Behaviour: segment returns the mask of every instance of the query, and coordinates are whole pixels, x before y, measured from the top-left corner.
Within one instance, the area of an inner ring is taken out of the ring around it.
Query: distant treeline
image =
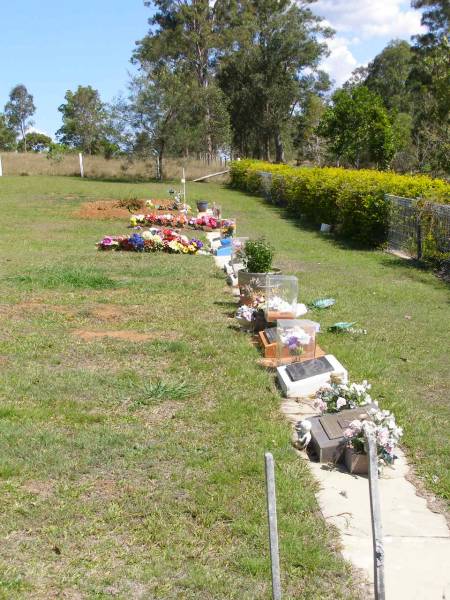
[[[311,2],[300,3],[289,0],[189,0],[155,0],[147,3],[153,10],[148,34],[137,43],[131,59],[136,71],[130,82],[128,95],[109,105],[103,102],[98,91],[89,86],[67,91],[60,108],[63,124],[56,135],[58,144],[40,134],[27,133],[35,110],[33,98],[24,85],[14,87],[0,119],[0,150],[48,151],[55,156],[74,149],[107,157],[121,155],[155,160],[158,175],[162,176],[165,156],[195,157],[204,154],[212,158],[222,154],[283,162],[296,160],[298,164],[337,165],[359,168],[392,169],[401,172],[424,172],[447,177],[450,172],[450,57],[448,0],[412,0],[413,7],[421,10],[426,33],[414,37],[410,42],[394,40],[365,67],[359,67],[341,88],[331,93],[332,82],[319,65],[327,52],[327,41],[334,33],[310,8]]]

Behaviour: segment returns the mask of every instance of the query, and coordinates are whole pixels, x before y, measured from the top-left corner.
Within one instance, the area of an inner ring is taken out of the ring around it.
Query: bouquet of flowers
[[[337,383],[328,384],[324,386],[317,391],[315,404],[316,408],[322,412],[337,412],[343,409],[352,409],[369,404],[373,401],[368,391],[372,386],[365,380],[361,383],[353,383],[349,384]]]
[[[234,234],[236,230],[236,222],[233,220],[228,219],[224,219],[221,223],[221,233],[223,237],[233,237]]]
[[[311,341],[311,336],[302,328],[298,326],[293,326],[295,327],[283,328],[281,331],[280,336],[280,340],[283,346],[288,350],[290,354],[301,355],[304,351],[304,347],[308,345]]]
[[[255,323],[259,317],[263,318],[264,312],[263,313],[265,299],[263,296],[254,294],[253,295],[249,304],[245,304],[239,307],[237,311],[235,316],[239,323],[245,328],[251,328]]]
[[[378,459],[381,466],[393,463],[396,457],[395,450],[398,443],[403,434],[403,429],[396,424],[395,417],[389,410],[370,409],[368,412],[368,419],[364,420],[355,420],[349,423],[348,428],[344,430],[344,437],[348,447],[352,448],[356,453],[365,453],[366,434],[373,434],[376,441]]]
[[[190,239],[186,236],[182,235],[171,229],[163,229],[159,231],[155,230],[147,231],[140,233],[134,233],[130,236],[107,236],[97,244],[98,250],[113,250],[143,252],[154,252],[161,251],[171,253],[196,254],[203,246],[202,242],[195,238]]]
[[[193,218],[189,220],[189,225],[194,228],[199,229],[204,229],[202,228],[210,229],[214,230],[220,228],[220,221],[211,216],[205,215],[198,218]]]
[[[146,215],[142,214],[133,215],[130,219],[130,227],[156,225],[166,227],[170,226],[171,227],[182,228],[187,224],[188,220],[184,214],[173,214],[169,213],[161,215],[155,213],[147,214]]]

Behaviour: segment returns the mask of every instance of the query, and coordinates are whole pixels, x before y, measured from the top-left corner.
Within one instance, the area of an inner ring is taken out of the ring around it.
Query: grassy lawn
[[[229,315],[234,307],[223,278],[209,257],[96,253],[95,242],[107,233],[126,233],[125,223],[79,220],[73,213],[85,199],[120,198],[153,194],[164,198],[168,186],[88,182],[66,178],[25,177],[0,179],[0,198],[2,211],[0,297],[2,328],[0,335],[0,431],[0,489],[2,512],[0,523],[0,598],[22,598],[269,599],[270,588],[263,466],[263,451],[272,450],[276,458],[283,583],[286,598],[356,598],[354,579],[336,551],[336,540],[319,515],[308,469],[290,450],[290,429],[278,411],[280,399],[271,376],[256,365],[258,352],[243,334],[236,333]],[[259,202],[217,187],[197,185],[194,194],[217,198],[233,214],[238,205],[243,230],[262,229],[267,211]],[[108,331],[120,332],[124,339],[95,336]],[[279,230],[294,233],[291,225],[279,220]]]
[[[92,182],[66,178],[24,177],[0,179],[0,199],[2,211],[0,306],[3,326],[0,335],[0,429],[0,489],[2,505],[0,563],[0,598],[106,598],[267,599],[270,592],[262,453],[270,449],[276,458],[283,583],[286,598],[355,598],[357,593],[348,568],[336,553],[336,540],[319,517],[308,468],[290,449],[290,428],[278,412],[280,397],[272,376],[257,366],[258,350],[233,329],[233,304],[223,278],[208,257],[96,253],[95,242],[105,234],[125,233],[125,223],[79,220],[73,213],[87,199],[165,196],[168,186]],[[383,253],[349,250],[314,232],[302,229],[261,200],[211,184],[190,186],[191,201],[204,197],[221,203],[226,215],[238,217],[238,234],[270,237],[277,252],[276,265],[299,277],[301,301],[308,302],[319,296],[333,296],[338,302],[331,310],[315,315],[325,328],[337,320],[355,320],[369,331],[365,337],[321,333],[320,344],[346,364],[353,380],[368,378],[383,407],[392,408],[405,429],[405,445],[428,488],[449,499],[449,387],[450,308],[448,288],[431,274]],[[95,336],[108,331],[123,332],[124,339]]]

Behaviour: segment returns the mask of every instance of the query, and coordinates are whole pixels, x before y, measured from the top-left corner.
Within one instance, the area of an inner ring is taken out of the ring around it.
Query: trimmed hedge
[[[450,185],[442,180],[433,179],[425,175],[410,176],[372,170],[352,170],[340,168],[325,168],[293,167],[249,160],[242,160],[231,164],[231,187],[255,194],[263,194],[260,172],[268,172],[272,174],[271,197],[273,202],[288,209],[293,216],[302,217],[315,224],[326,223],[334,225],[341,236],[368,246],[377,246],[386,240],[388,224],[389,206],[385,198],[385,193],[408,198],[422,198],[440,203],[450,203]]]

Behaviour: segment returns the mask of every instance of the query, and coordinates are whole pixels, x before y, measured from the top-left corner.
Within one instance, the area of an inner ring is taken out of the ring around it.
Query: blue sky
[[[91,85],[99,90],[103,100],[110,101],[121,91],[125,91],[128,78],[127,74],[132,68],[129,62],[135,41],[143,37],[148,29],[147,21],[151,13],[150,9],[145,7],[142,0],[19,0],[2,3],[2,34],[0,38],[0,112],[6,101],[10,90],[16,83],[24,83],[34,96],[37,109],[35,119],[35,128],[53,135],[60,125],[58,107],[63,101],[66,90],[82,85]],[[408,39],[420,29],[420,13],[409,8],[409,0],[319,0],[314,6],[314,11],[325,18],[336,30],[336,36],[330,43],[331,55],[324,61],[324,67],[338,83],[342,83],[356,66],[366,63],[392,39],[397,37]]]

